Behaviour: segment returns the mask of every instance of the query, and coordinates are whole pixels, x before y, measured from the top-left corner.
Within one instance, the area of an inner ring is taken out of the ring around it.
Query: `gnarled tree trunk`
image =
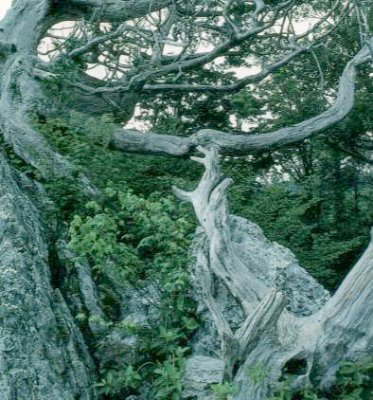
[[[248,221],[229,214],[226,195],[226,190],[232,180],[222,178],[219,169],[218,152],[215,147],[199,148],[205,158],[191,158],[205,166],[205,172],[198,187],[193,192],[186,192],[175,188],[176,196],[192,203],[201,227],[199,235],[194,247],[196,262],[193,268],[193,280],[204,323],[194,345],[194,354],[188,362],[186,374],[186,397],[194,395],[201,399],[208,397],[208,384],[226,381],[236,385],[238,392],[233,398],[239,400],[265,400],[272,394],[287,367],[291,367],[296,378],[292,384],[294,389],[303,388],[312,383],[316,387],[328,388],[334,382],[335,374],[342,361],[361,359],[372,353],[373,334],[370,317],[373,305],[373,288],[371,276],[373,272],[372,243],[332,297],[303,269],[298,265],[296,259],[285,249],[266,240],[259,228]],[[201,372],[203,364],[215,366],[221,373],[208,378]],[[217,335],[216,343],[210,340]]]
[[[45,213],[48,201],[43,189],[28,178],[16,172],[10,165],[5,154],[0,153],[0,267],[1,283],[0,364],[1,396],[4,400],[19,399],[95,399],[93,386],[95,373],[94,365],[84,340],[59,289],[52,286],[53,263],[51,233],[54,220],[47,220]],[[33,129],[27,113],[42,105],[43,98],[38,85],[32,75],[35,49],[41,36],[48,27],[49,2],[42,0],[16,2],[0,26],[1,57],[0,62],[1,95],[0,100],[0,128],[5,142],[15,155],[39,170],[45,176],[68,175],[73,168],[60,156],[52,151],[43,137]]]
[[[179,156],[191,153],[199,144],[206,157],[194,159],[204,164],[206,171],[196,190],[190,193],[175,190],[181,199],[192,202],[201,227],[195,242],[194,252],[196,259],[193,269],[195,288],[204,324],[192,343],[194,351],[185,371],[186,396],[193,395],[205,400],[210,396],[207,383],[233,381],[239,389],[235,400],[265,400],[273,392],[284,368],[297,359],[301,367],[295,385],[305,386],[310,379],[321,386],[329,386],[341,361],[358,358],[373,350],[373,329],[369,318],[373,311],[373,285],[372,244],[333,297],[302,269],[286,249],[268,242],[254,224],[229,214],[225,192],[231,180],[223,180],[219,172],[218,153],[241,154],[299,141],[343,119],[353,106],[354,82],[357,67],[370,59],[373,39],[369,39],[346,66],[341,77],[335,104],[319,115],[296,125],[263,135],[235,135],[208,129],[201,130],[190,137],[144,134],[118,128],[110,142],[114,148],[128,152],[161,153]],[[68,160],[56,153],[33,125],[30,116],[32,112],[44,115],[59,108],[43,93],[43,83],[54,71],[37,57],[37,47],[44,34],[54,23],[100,14],[100,23],[122,23],[174,5],[172,0],[107,1],[87,0],[16,0],[0,26],[0,128],[5,151],[0,153],[0,396],[4,400],[25,399],[50,400],[97,399],[94,387],[96,371],[92,354],[76,324],[62,292],[52,277],[57,261],[72,257],[63,245],[64,232],[56,232],[54,220],[44,212],[49,201],[40,184],[11,167],[10,159],[21,159],[46,179],[57,177],[75,177],[84,192],[96,197],[97,191],[83,174],[78,174]],[[107,84],[82,74],[80,85],[71,88],[71,108],[88,114],[116,112],[121,123],[132,117],[138,96],[172,90],[190,92],[233,92],[250,83],[259,82],[308,49],[308,45],[297,47],[259,73],[233,84],[219,87],[177,83],[177,75],[204,65],[272,27],[276,19],[290,2],[285,1],[258,24],[258,17],[267,9],[263,1],[257,0],[251,18],[252,26],[229,30],[212,52],[194,54],[174,62],[171,57],[165,57],[157,64],[149,64],[143,73],[134,68],[127,80]],[[77,265],[81,304],[93,315],[102,316],[88,264]],[[184,11],[195,17],[209,15],[209,11]],[[91,325],[92,335],[101,329]]]

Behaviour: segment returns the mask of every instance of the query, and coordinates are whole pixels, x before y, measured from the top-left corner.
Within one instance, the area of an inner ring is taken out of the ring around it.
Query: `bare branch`
[[[371,57],[368,45],[365,45],[346,66],[340,79],[337,97],[335,103],[329,109],[314,117],[293,126],[280,129],[276,131],[264,134],[246,135],[234,135],[218,131],[210,130],[203,130],[197,133],[195,141],[200,144],[208,143],[212,143],[221,148],[221,150],[227,153],[242,154],[248,153],[252,151],[282,146],[301,141],[315,133],[320,131],[330,126],[343,119],[352,109],[354,102],[356,67],[368,61]]]
[[[209,146],[213,145],[220,149],[221,153],[232,154],[247,154],[254,151],[283,146],[301,141],[322,130],[342,120],[352,109],[354,102],[356,68],[360,65],[370,60],[371,56],[368,45],[365,45],[346,66],[340,79],[337,97],[335,103],[329,109],[318,115],[293,126],[279,129],[273,132],[262,134],[242,135],[237,135],[215,130],[207,129],[201,130],[191,137],[183,139],[185,147],[176,150],[170,142],[169,147],[166,143],[169,139],[162,140],[161,147],[155,146],[155,153],[163,152],[168,154],[181,155],[185,154],[190,151],[193,147],[198,145]],[[125,151],[132,151],[132,142],[136,139],[133,135],[128,142],[128,149],[126,134],[117,131],[117,142],[120,142],[120,148]],[[151,152],[151,146],[156,144],[152,143],[159,137],[152,134],[144,147],[144,151]],[[136,151],[141,151],[141,140],[137,142]]]
[[[239,79],[237,82],[227,85],[220,86],[206,85],[180,84],[172,84],[164,83],[144,85],[142,89],[144,91],[152,91],[159,92],[168,91],[203,92],[234,92],[239,90],[252,83],[258,83],[267,77],[271,74],[287,64],[297,56],[309,50],[309,48],[300,48],[286,55],[278,61],[270,65],[264,67],[261,72]]]
[[[78,57],[90,51],[98,45],[119,37],[126,31],[134,31],[135,33],[139,33],[139,29],[133,27],[125,24],[121,24],[116,30],[107,34],[102,36],[96,37],[89,41],[84,45],[80,47],[75,49],[66,55],[71,58]]]
[[[337,0],[327,14],[326,14],[316,23],[308,30],[300,35],[296,35],[295,40],[299,40],[310,35],[312,33],[316,31],[323,23],[327,21],[330,17],[338,8],[341,4],[341,0]],[[347,11],[348,10],[350,6],[350,2],[348,1],[344,6],[344,8],[341,14],[343,15],[345,11]]]
[[[254,0],[255,6],[256,6],[254,14],[255,19],[263,10],[264,10],[266,6],[263,0]]]
[[[142,133],[132,130],[119,130],[114,133],[110,145],[115,148],[126,152],[164,154],[179,156],[186,154],[190,151],[193,145],[192,140],[188,138],[166,135],[162,135],[151,133]]]

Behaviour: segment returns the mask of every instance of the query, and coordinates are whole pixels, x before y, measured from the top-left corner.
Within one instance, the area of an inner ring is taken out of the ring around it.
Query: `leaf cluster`
[[[118,395],[130,392],[138,388],[140,382],[147,380],[152,382],[151,390],[155,399],[178,399],[182,389],[181,382],[184,354],[187,350],[186,346],[187,338],[198,326],[195,314],[195,305],[189,294],[188,259],[188,249],[195,226],[183,216],[183,207],[172,198],[161,198],[155,193],[147,199],[134,194],[132,190],[123,186],[120,192],[109,186],[105,191],[106,198],[100,203],[91,201],[86,204],[87,215],[76,215],[70,225],[70,246],[78,256],[88,259],[93,268],[95,280],[100,289],[101,299],[105,312],[117,327],[122,321],[116,321],[117,297],[112,282],[124,290],[128,285],[139,288],[151,283],[157,287],[160,294],[158,305],[159,315],[151,329],[122,325],[122,332],[129,334],[135,330],[140,340],[140,353],[145,355],[141,362],[150,364],[143,368],[139,365],[116,366],[103,368],[101,380],[98,385],[102,394]]]

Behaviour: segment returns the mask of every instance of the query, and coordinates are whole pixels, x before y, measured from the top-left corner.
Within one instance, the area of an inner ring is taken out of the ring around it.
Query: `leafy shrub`
[[[233,394],[237,393],[237,388],[233,383],[229,382],[225,382],[223,383],[217,384],[213,384],[211,387],[214,394],[216,400],[227,400],[231,399]]]
[[[184,355],[188,350],[185,346],[189,336],[199,326],[195,316],[195,304],[189,296],[189,283],[187,267],[188,259],[188,250],[194,229],[194,225],[182,215],[184,206],[171,197],[161,198],[156,194],[146,198],[137,195],[127,187],[123,186],[120,192],[109,185],[105,191],[105,198],[100,202],[91,201],[86,204],[86,215],[75,215],[70,225],[70,246],[78,256],[87,258],[93,267],[95,279],[100,288],[101,300],[107,315],[111,317],[114,325],[129,333],[136,333],[140,338],[140,350],[146,357],[140,362],[146,366],[136,365],[116,365],[103,369],[97,387],[102,395],[119,396],[136,391],[139,381],[151,382],[153,399],[179,399],[182,391],[181,379],[184,363]],[[111,284],[113,280],[124,287],[129,284],[139,287],[150,281],[156,284],[161,294],[159,301],[160,316],[156,326],[146,329],[127,326],[116,320],[116,297]]]
[[[369,360],[364,360],[359,362],[353,362],[349,361],[343,362],[337,372],[335,385],[326,393],[321,392],[311,387],[308,387],[301,391],[295,393],[291,388],[291,382],[294,377],[290,375],[284,380],[276,393],[270,400],[371,400],[373,397],[373,361]]]

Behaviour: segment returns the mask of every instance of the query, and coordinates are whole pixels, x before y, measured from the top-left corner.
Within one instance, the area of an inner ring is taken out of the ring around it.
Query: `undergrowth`
[[[89,261],[98,291],[100,304],[105,314],[104,320],[99,322],[104,328],[101,337],[96,339],[97,355],[106,337],[114,331],[123,337],[136,338],[136,352],[139,356],[135,360],[127,361],[125,355],[122,360],[100,362],[96,387],[102,399],[121,399],[125,396],[138,393],[140,387],[146,388],[148,398],[177,400],[181,397],[183,368],[189,349],[187,345],[191,335],[199,325],[196,317],[195,304],[190,295],[190,286],[188,272],[188,251],[195,228],[190,207],[177,201],[169,192],[172,184],[190,185],[190,177],[196,174],[195,169],[190,169],[186,161],[126,154],[108,149],[114,125],[108,115],[99,120],[73,113],[68,120],[56,119],[45,121],[34,121],[53,147],[71,161],[79,172],[85,173],[101,193],[93,200],[82,194],[78,183],[71,179],[58,179],[47,182],[45,186],[57,205],[64,221],[69,225],[70,247],[76,255],[76,261]],[[156,306],[143,324],[125,320],[120,310],[127,308],[117,289],[123,293],[137,288],[141,294],[149,289],[156,292]],[[99,317],[80,311],[77,320],[87,333],[87,322]]]

